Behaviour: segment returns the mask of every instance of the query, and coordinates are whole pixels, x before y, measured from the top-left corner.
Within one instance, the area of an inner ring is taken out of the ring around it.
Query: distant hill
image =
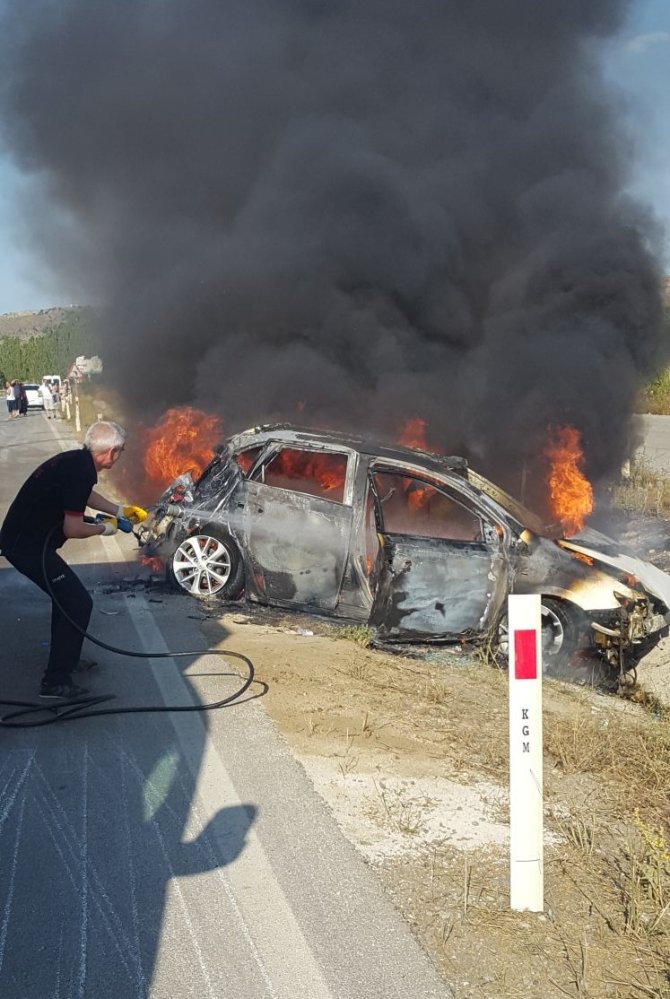
[[[0,314],[0,339],[4,337],[16,337],[20,340],[26,340],[33,336],[40,335],[47,330],[57,326],[73,313],[79,311],[78,307],[54,307],[33,312],[21,312]]]
[[[54,307],[38,311],[0,315],[0,379],[15,378],[25,382],[39,382],[45,372],[64,375],[79,355],[88,357],[101,353],[92,309],[84,307]]]
[[[82,306],[72,306],[68,307],[54,307],[32,312],[30,311],[0,314],[0,340],[4,337],[16,337],[23,342],[33,336],[42,334],[47,330],[59,326],[63,321],[74,313],[82,312]],[[670,275],[664,279],[663,296],[666,307],[670,308]]]

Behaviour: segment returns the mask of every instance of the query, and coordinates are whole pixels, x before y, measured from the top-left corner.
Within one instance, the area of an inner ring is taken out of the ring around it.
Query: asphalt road
[[[261,697],[214,713],[122,714],[18,731],[0,728],[0,996],[4,999],[224,999],[421,999],[452,994],[387,899],[374,876],[340,834],[332,817],[267,719]],[[109,643],[141,652],[203,649],[193,602],[183,596],[143,592],[122,583],[137,576],[132,539],[122,536],[66,544],[64,552],[95,596],[91,631]],[[135,659],[84,646],[102,664],[97,676],[88,678],[92,692],[113,692],[118,706],[189,704],[218,699],[239,684],[236,662],[198,653],[183,659]],[[0,558],[1,697],[34,700],[47,654],[50,604],[42,593]],[[25,419],[0,421],[0,518],[28,472],[57,449],[77,446],[62,426],[32,412]]]

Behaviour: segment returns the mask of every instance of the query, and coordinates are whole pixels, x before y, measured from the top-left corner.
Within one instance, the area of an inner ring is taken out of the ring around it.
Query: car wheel
[[[581,637],[579,615],[578,611],[569,604],[562,601],[546,597],[541,597],[541,612],[543,672],[551,674],[558,667],[566,664],[579,646]],[[500,655],[507,661],[509,652],[508,620],[506,612],[500,619],[497,631],[497,644]]]
[[[183,539],[169,560],[167,566],[168,576],[175,585],[190,595],[200,599],[216,597],[223,599],[233,599],[238,596],[242,587],[244,571],[242,559],[238,547],[227,532],[220,528],[206,527],[196,534],[190,535]]]
[[[569,604],[549,598],[542,598],[541,608],[542,622],[542,646],[543,658],[549,662],[562,663],[566,662],[578,647],[580,634],[578,612]]]

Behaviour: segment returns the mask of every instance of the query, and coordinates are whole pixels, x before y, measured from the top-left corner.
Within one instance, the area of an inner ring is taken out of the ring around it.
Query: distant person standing
[[[20,386],[18,381],[15,379],[11,382],[13,405],[11,414],[12,418],[18,418],[19,414],[20,400]]]
[[[42,382],[41,391],[44,408],[47,418],[50,419],[55,418],[55,404],[53,394],[49,385],[47,382]]]
[[[23,383],[19,383],[19,414],[27,417],[28,409],[28,400],[26,391]]]
[[[51,386],[54,405],[54,418],[59,419],[61,416],[61,388],[58,382],[53,382]]]
[[[9,381],[5,381],[6,402],[8,413],[8,418],[11,419],[13,411],[13,401],[14,403],[12,386]]]

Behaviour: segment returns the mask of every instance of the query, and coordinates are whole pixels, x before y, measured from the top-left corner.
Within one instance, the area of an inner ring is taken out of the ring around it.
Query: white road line
[[[251,826],[246,832],[244,849],[226,867],[231,902],[235,899],[234,911],[239,915],[242,931],[247,939],[255,942],[253,952],[260,973],[277,994],[292,999],[331,999],[331,994],[255,831]],[[199,801],[205,815],[213,816],[221,809],[242,809],[242,802],[200,716],[195,713],[170,716],[195,784],[193,803]],[[163,636],[156,624],[147,602],[138,594],[131,600],[125,599],[126,607],[145,651],[168,652]],[[194,698],[173,659],[150,661],[152,671],[166,703],[187,703]]]
[[[82,834],[80,843],[81,899],[80,954],[78,985],[78,992],[80,999],[84,999],[85,995],[87,970],[87,956],[89,885],[88,870],[88,748],[84,741],[83,752],[82,783]]]
[[[81,849],[77,831],[72,824],[60,801],[54,794],[38,764],[34,766],[44,786],[40,799],[43,807],[38,806],[48,832],[61,859],[76,896],[79,892],[79,883],[75,875],[77,863]],[[89,874],[95,891],[91,891],[91,898],[97,909],[108,933],[130,978],[132,977],[127,957],[135,958],[131,942],[126,935],[124,925],[118,915],[101,878],[89,857]],[[70,863],[58,842],[54,830],[58,833],[70,858]]]
[[[132,833],[128,817],[127,756],[130,755],[124,750],[120,755],[122,786],[122,804],[121,809],[122,817],[123,835],[128,872],[132,927],[137,957],[136,972],[136,985],[138,997],[148,993],[147,984],[142,963],[142,958],[140,934],[140,923],[137,896],[137,883],[133,858],[133,850]]]
[[[27,763],[14,789],[7,802],[3,811],[0,815],[0,832],[13,807],[15,800],[25,781],[34,759],[34,753],[32,753],[29,758]]]
[[[59,939],[58,960],[56,970],[55,992],[52,999],[60,999],[60,993],[61,977],[63,958],[63,930],[61,925]]]
[[[241,911],[225,870],[221,865],[209,840],[205,840],[206,845],[202,849],[220,882],[228,900],[238,919],[244,937],[264,980],[271,999],[279,999],[278,995],[269,976]],[[197,820],[199,831],[205,830],[206,824],[197,806],[197,799],[194,795],[191,807],[192,813]]]
[[[239,927],[263,979],[270,999],[280,999],[267,973],[252,937],[242,915],[241,911],[221,864],[221,857],[216,855],[208,838],[203,838],[197,845],[204,859],[215,873],[221,883],[227,899],[238,921]],[[191,799],[191,816],[196,819],[196,832],[200,841],[200,835],[206,827],[196,803],[196,799],[184,785],[183,781],[179,780],[179,787],[185,799]],[[177,822],[179,818],[176,811],[166,802],[160,807],[167,812],[168,816]],[[135,761],[138,780],[142,780],[143,776],[142,772]]]
[[[41,804],[36,798],[36,804],[46,830],[59,857],[72,887],[76,899],[79,889],[79,883],[74,870],[64,852],[53,829],[54,821],[53,812],[48,813],[48,807],[45,796],[41,794]],[[102,889],[98,896],[92,892],[92,900],[98,912],[108,934],[115,946],[116,950],[129,978],[132,977],[131,970],[126,959],[128,951],[124,949],[124,945],[117,939],[108,914],[103,907],[103,901],[108,904],[108,908],[112,908],[108,898]],[[55,822],[59,834],[64,832]],[[115,911],[111,914],[116,917]]]
[[[183,918],[201,971],[203,980],[211,999],[218,999],[214,991],[208,968],[201,949],[191,916],[188,904],[181,889],[180,880],[175,871],[158,821],[153,817],[150,822],[158,843],[181,909]],[[166,910],[169,897],[169,881],[166,885],[165,905]],[[163,921],[164,926],[166,921],[164,914]]]
[[[26,802],[26,797],[24,794],[21,803],[15,839],[7,897],[4,909],[2,926],[0,930],[0,973],[4,960],[5,948],[13,901],[18,860],[19,847],[20,843]]]

